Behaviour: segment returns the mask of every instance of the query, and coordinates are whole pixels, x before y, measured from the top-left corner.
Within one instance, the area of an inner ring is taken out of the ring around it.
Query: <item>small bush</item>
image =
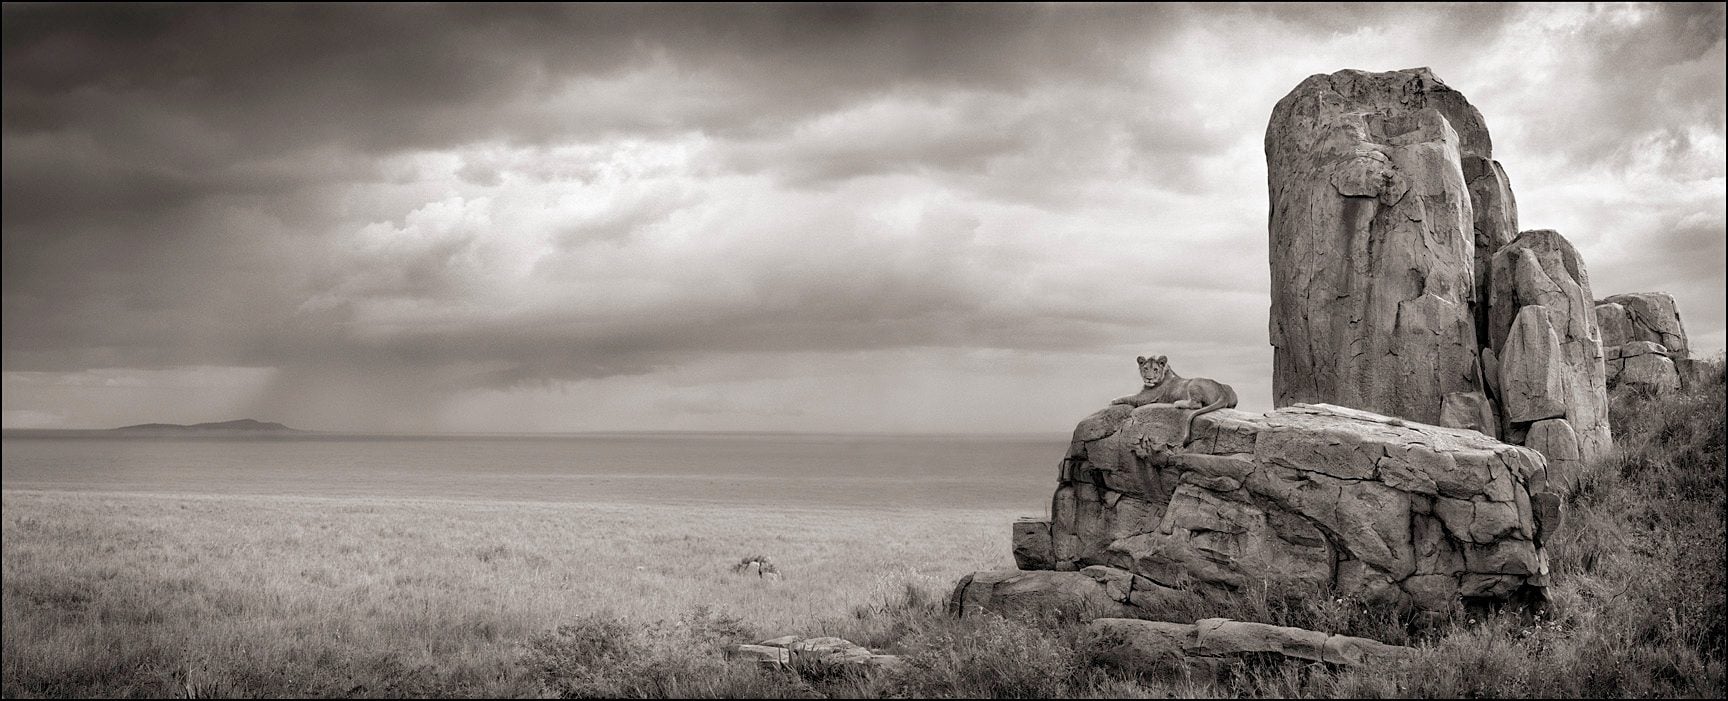
[[[1070,681],[1083,667],[1070,638],[1066,639],[1046,622],[1009,619],[987,614],[958,619],[953,625],[927,631],[907,644],[918,651],[907,659],[909,667],[899,680],[908,695],[920,697],[1000,698],[1055,698],[1070,695]]]
[[[733,664],[724,659],[724,646],[748,641],[752,635],[739,619],[698,607],[675,622],[657,622],[645,625],[604,614],[590,615],[529,640],[522,662],[548,692],[562,698],[658,698],[726,695],[729,688],[757,688],[760,675],[748,665]]]

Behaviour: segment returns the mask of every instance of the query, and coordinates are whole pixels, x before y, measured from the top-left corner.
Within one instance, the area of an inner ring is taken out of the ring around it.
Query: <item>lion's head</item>
[[[1162,355],[1154,357],[1136,357],[1141,376],[1146,387],[1156,387],[1166,379],[1169,371],[1167,357]]]

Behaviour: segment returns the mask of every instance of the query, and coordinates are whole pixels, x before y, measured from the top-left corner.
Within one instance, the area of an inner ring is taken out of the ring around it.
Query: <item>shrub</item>
[[[949,625],[923,631],[907,644],[918,651],[907,657],[908,668],[899,680],[907,695],[919,697],[1001,698],[1056,698],[1069,695],[1071,679],[1083,668],[1072,642],[1072,632],[1051,621],[1010,619],[984,613],[955,620]]]
[[[674,622],[657,622],[645,625],[605,614],[588,615],[530,640],[521,661],[548,692],[562,698],[656,698],[731,695],[723,692],[734,687],[755,688],[760,675],[748,665],[736,665],[725,660],[722,651],[726,645],[749,641],[750,632],[739,619],[698,607]]]

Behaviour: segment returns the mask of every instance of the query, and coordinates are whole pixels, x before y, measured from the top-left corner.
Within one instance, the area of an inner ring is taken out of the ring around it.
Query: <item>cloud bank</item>
[[[1524,228],[1557,228],[1578,244],[1600,295],[1657,288],[1674,293],[1700,349],[1724,347],[1724,19],[1722,6],[850,6],[5,6],[3,32],[4,423],[8,426],[97,426],[252,415],[310,428],[413,431],[614,430],[1054,431],[1136,384],[1131,357],[1156,348],[1185,372],[1236,384],[1247,407],[1270,407],[1263,128],[1275,101],[1310,73],[1429,66],[1482,109],[1517,193]]]

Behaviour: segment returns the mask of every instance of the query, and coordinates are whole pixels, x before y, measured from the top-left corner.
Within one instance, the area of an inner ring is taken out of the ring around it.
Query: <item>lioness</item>
[[[1124,404],[1135,407],[1153,403],[1168,403],[1180,408],[1192,409],[1184,423],[1183,431],[1176,445],[1185,445],[1191,435],[1194,419],[1200,415],[1222,408],[1234,408],[1238,402],[1236,394],[1231,386],[1206,378],[1182,378],[1170,370],[1166,355],[1153,358],[1137,357],[1137,362],[1143,381],[1144,389],[1135,395],[1116,399],[1111,404]]]

